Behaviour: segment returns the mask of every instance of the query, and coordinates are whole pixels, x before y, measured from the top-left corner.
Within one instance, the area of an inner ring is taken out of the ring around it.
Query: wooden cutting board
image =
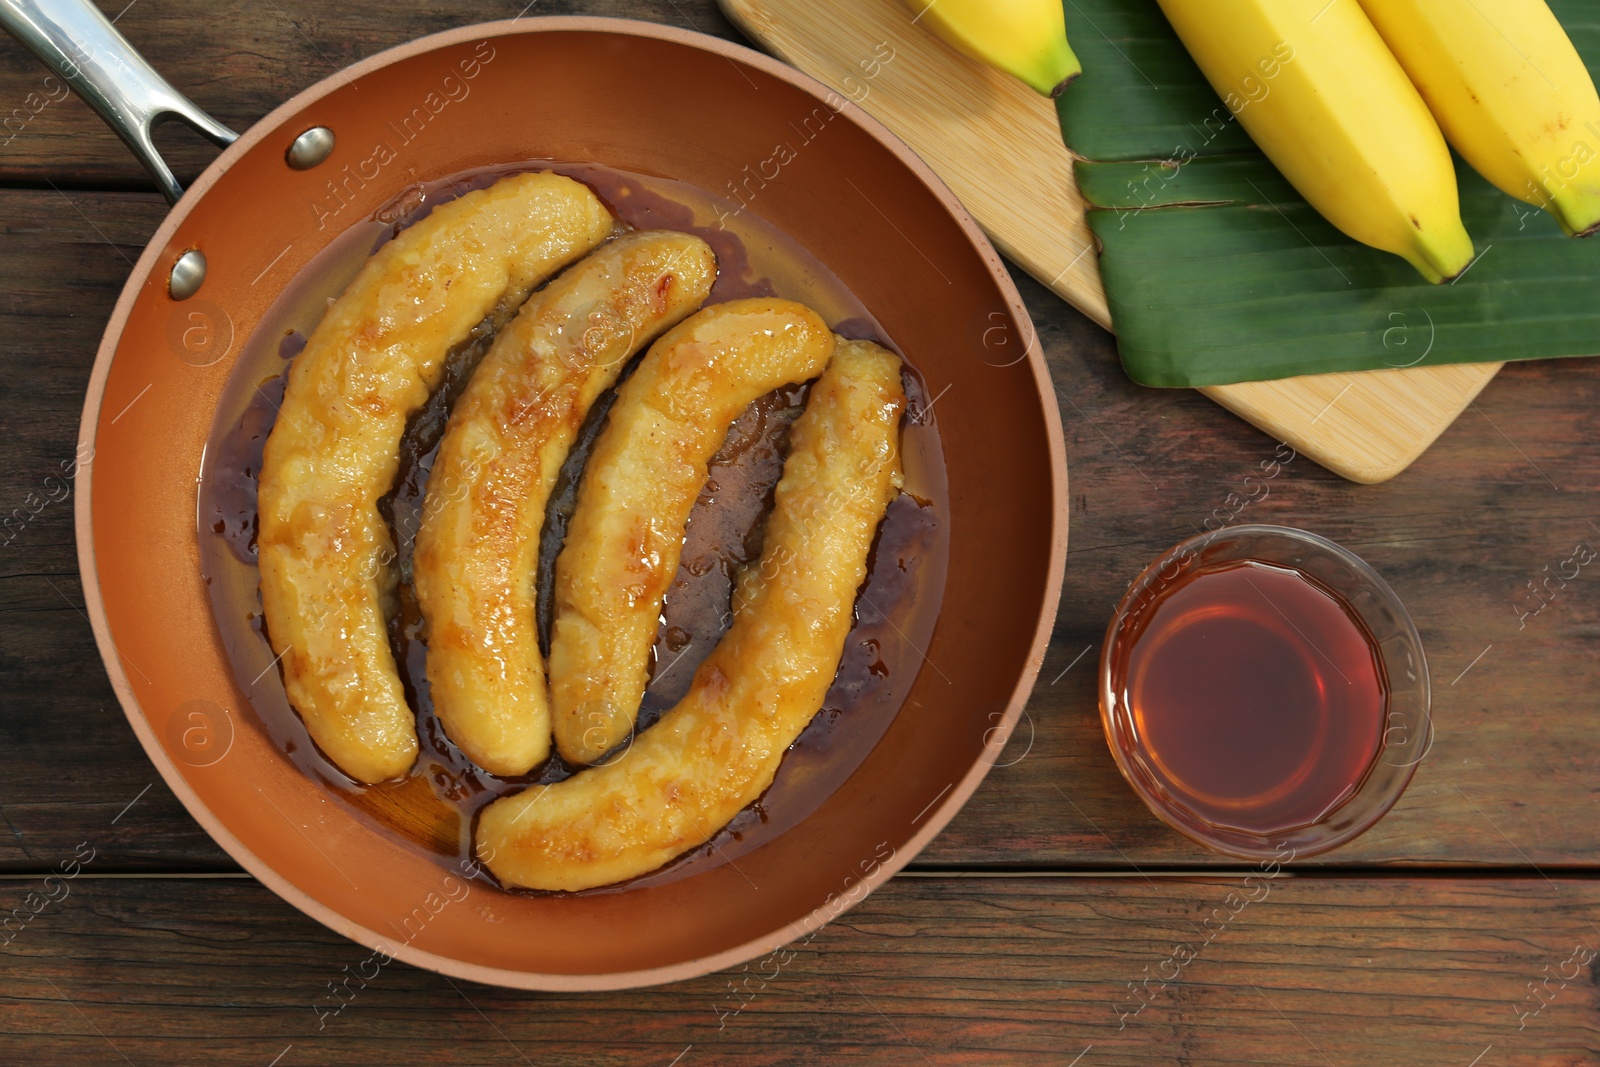
[[[878,119],[917,152],[957,195],[1003,254],[1101,325],[1114,330],[1100,280],[1095,249],[1053,104],[1016,80],[965,57],[914,23],[903,0],[718,0],[723,10],[745,33],[781,59],[812,75]],[[1401,472],[1437,438],[1497,372],[1502,364],[1467,364],[1322,375],[1204,388],[1205,395],[1345,478],[1360,482],[1380,482]]]

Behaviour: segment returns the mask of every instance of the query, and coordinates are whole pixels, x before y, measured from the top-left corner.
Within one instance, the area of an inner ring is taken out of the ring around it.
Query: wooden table
[[[307,919],[242,873],[187,815],[146,760],[110,691],[83,614],[69,502],[55,476],[72,456],[82,393],[101,330],[129,268],[166,209],[125,150],[76,99],[51,100],[0,148],[0,512],[29,517],[0,533],[0,910],[22,909],[0,935],[0,1064],[714,1064],[1078,1064],[1563,1065],[1600,1063],[1600,670],[1600,563],[1535,601],[1530,591],[1585,542],[1600,546],[1600,363],[1513,363],[1414,468],[1387,485],[1353,486],[1300,458],[1236,519],[1306,526],[1357,550],[1391,581],[1415,615],[1434,668],[1436,742],[1393,814],[1353,845],[1245,888],[1251,867],[1203,853],[1157,823],[1120,780],[1100,736],[1093,683],[1099,643],[1116,597],[1143,564],[1227,502],[1276,444],[1193,392],[1141,390],[1122,376],[1111,339],[1026,277],[1018,276],[1062,394],[1072,476],[1072,551],[1052,647],[1020,732],[963,814],[904,874],[815,937],[780,972],[753,967],[651,990],[590,996],[529,994],[471,985],[393,963],[336,1016],[312,1007],[367,952]],[[304,0],[144,0],[123,10],[118,26],[165,74],[226,123],[243,129],[293,92],[378,49],[459,24],[515,16],[520,2],[464,8],[431,0],[314,5]],[[527,14],[582,11],[653,19],[735,37],[709,0],[554,0]],[[0,113],[49,88],[20,46],[0,38]],[[175,132],[164,138],[181,174],[194,175],[212,151]]]

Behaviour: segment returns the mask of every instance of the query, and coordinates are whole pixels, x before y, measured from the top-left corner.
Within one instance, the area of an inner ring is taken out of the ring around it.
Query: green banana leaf
[[[1359,244],[1334,229],[1291,188],[1252,143],[1202,77],[1153,0],[1064,0],[1068,33],[1085,71],[1057,101],[1066,143],[1081,157],[1075,171],[1101,251],[1100,264],[1125,370],[1136,381],[1149,386],[1194,387],[1326,372],[1600,354],[1600,238],[1568,239],[1549,215],[1499,192],[1457,158],[1462,217],[1479,254],[1467,272],[1446,285],[1430,285],[1403,259]],[[1600,0],[1551,0],[1552,7],[1594,74],[1600,66]]]

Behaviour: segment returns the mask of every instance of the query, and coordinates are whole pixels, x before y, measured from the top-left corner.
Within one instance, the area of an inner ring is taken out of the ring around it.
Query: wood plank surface
[[[1527,584],[1600,535],[1600,368],[1591,361],[1513,365],[1408,473],[1385,486],[1357,487],[1297,457],[1246,507],[1243,480],[1275,445],[1193,392],[1140,390],[1120,372],[1109,335],[1017,271],[1061,397],[1073,480],[1072,547],[1053,644],[1021,730],[963,813],[907,873],[807,941],[747,967],[647,991],[550,996],[486,988],[393,963],[334,992],[370,956],[246,879],[185,813],[146,760],[111,693],[84,617],[72,533],[70,465],[81,397],[99,336],[124,277],[165,208],[122,148],[75,99],[51,104],[0,152],[0,449],[0,731],[0,1064],[308,1064],[917,1065],[1283,1064],[1478,1067],[1600,1064],[1600,871],[1600,747],[1593,724],[1600,596],[1589,568],[1532,616]],[[1099,732],[1093,680],[1101,636],[1118,594],[1151,556],[1208,520],[1302,524],[1369,557],[1412,607],[1434,666],[1437,740],[1396,812],[1355,845],[1272,878],[1200,852],[1153,820],[1117,776]],[[199,101],[238,127],[340,65],[430,30],[517,14],[523,0],[500,6],[269,3],[115,0],[121,28]],[[581,12],[645,17],[732,36],[711,0],[541,0],[529,13]],[[43,77],[12,42],[0,37],[0,111],[21,102]],[[195,174],[212,151],[174,135],[180,173]]]
[[[1073,480],[1071,552],[1052,646],[1020,733],[966,809],[920,860],[927,865],[1115,868],[1220,863],[1164,828],[1138,804],[1111,764],[1098,725],[1094,677],[1100,641],[1117,596],[1146,562],[1208,521],[1267,521],[1312,528],[1362,553],[1391,581],[1417,619],[1434,671],[1437,741],[1396,810],[1367,836],[1317,862],[1572,866],[1593,864],[1600,842],[1600,742],[1595,727],[1595,640],[1600,634],[1600,582],[1588,567],[1534,617],[1518,615],[1534,599],[1526,584],[1555,570],[1580,540],[1600,545],[1599,365],[1589,360],[1514,365],[1412,471],[1385,486],[1354,486],[1299,458],[1286,464],[1263,498],[1240,509],[1244,477],[1273,455],[1273,444],[1191,392],[1140,389],[1121,375],[1105,334],[1021,273],[1017,274],[1060,391]],[[86,838],[102,841],[104,870],[225,869],[232,865],[184,813],[137,746],[109,689],[81,609],[68,499],[50,501],[0,548],[0,869],[28,870]],[[49,480],[72,455],[81,393],[101,330],[131,260],[164,211],[154,194],[0,189],[0,443],[0,516],[60,493]],[[102,831],[135,796],[142,797],[107,837]]]
[[[98,6],[161,75],[225,125],[241,132],[297,92],[374,53],[432,33],[476,23],[541,15],[578,14],[645,19],[741,40],[713,3],[702,0],[551,0],[457,3],[444,0],[409,0],[401,5],[374,0],[321,3],[310,0],[270,0],[266,4],[235,0],[100,0]],[[60,97],[57,86],[23,47],[0,31],[0,120],[23,107],[22,130],[0,129],[0,182],[52,183],[65,187],[156,188],[119,139],[75,96]],[[218,151],[179,123],[161,127],[155,138],[181,180],[193,179]]]
[[[603,994],[539,994],[486,987],[371,958],[371,952],[316,925],[251,881],[98,880],[86,872],[75,879],[0,883],[0,909],[23,911],[0,950],[0,1059],[25,1048],[30,1067],[100,1063],[187,1065],[536,1064],[679,1067],[807,1064],[1140,1067],[1151,1063],[1427,1067],[1564,1067],[1600,1063],[1599,884],[1588,880],[1258,878],[1248,886],[1239,879],[899,878],[811,938],[749,966],[653,989]]]
[[[1101,325],[1112,325],[1081,200],[1053,104],[1023,84],[961,54],[914,24],[902,0],[722,0],[723,9],[760,44],[853,100],[901,137],[944,179],[1006,255]],[[1341,475],[1362,483],[1392,478],[1417,458],[1494,376],[1500,365],[1489,363],[1317,375],[1203,388],[1202,393]]]

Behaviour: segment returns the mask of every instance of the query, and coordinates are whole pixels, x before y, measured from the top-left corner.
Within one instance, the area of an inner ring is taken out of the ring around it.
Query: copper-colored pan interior
[[[545,19],[456,31],[383,55],[310,90],[262,122],[212,168],[153,241],[112,321],[84,418],[96,449],[79,517],[86,582],[103,651],[141,741],[198,819],[253,872],[324,923],[403,958],[482,980],[540,987],[594,987],[688,976],[787,940],[833,896],[827,915],[886,877],[942,827],[973,789],[1031,686],[1054,613],[1065,550],[1065,464],[1058,419],[1025,313],[996,256],[930,174],[851,108],[835,116],[814,84],[742,49],[677,31],[590,19]],[[729,182],[755,192],[749,207],[803,243],[862,300],[921,371],[937,401],[950,489],[950,564],[943,608],[924,666],[894,725],[857,773],[804,823],[737,862],[674,883],[609,895],[525,899],[474,884],[466,894],[442,861],[364,824],[299,772],[256,725],[226,663],[197,563],[196,479],[214,408],[239,348],[278,292],[333,236],[418,182],[481,166],[548,157],[671,177],[729,195]],[[200,699],[234,710],[235,738],[226,758],[203,768],[176,759],[167,732],[176,708]],[[178,355],[197,310],[232,335],[227,356],[204,368]],[[178,304],[164,290],[169,265],[187,247],[205,251],[210,274],[199,297]],[[283,152],[297,133],[318,124],[337,132],[334,156],[310,172],[289,169]],[[774,148],[787,144],[794,156],[773,175]]]

